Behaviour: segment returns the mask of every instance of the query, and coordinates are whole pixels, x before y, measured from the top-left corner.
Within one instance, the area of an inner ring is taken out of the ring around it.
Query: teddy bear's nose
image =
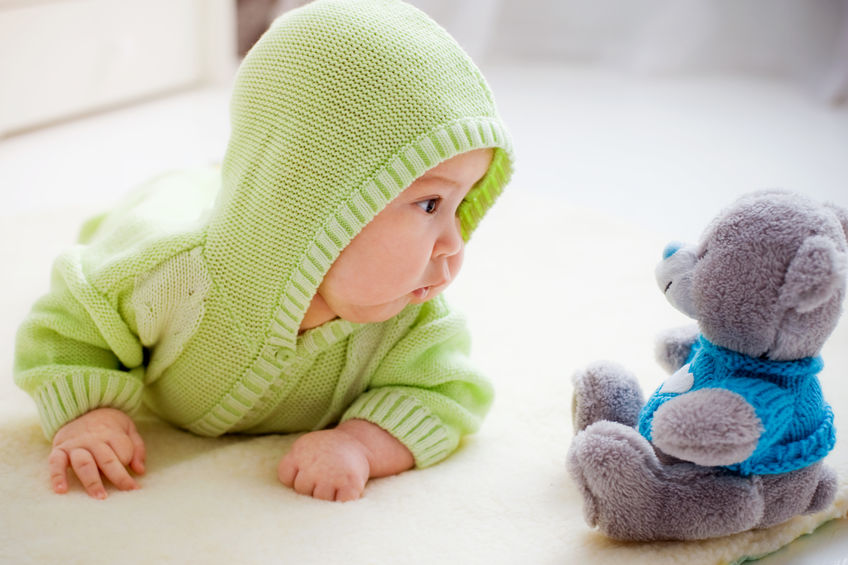
[[[683,247],[683,244],[679,242],[670,242],[664,249],[662,255],[663,260],[667,259],[673,255]]]

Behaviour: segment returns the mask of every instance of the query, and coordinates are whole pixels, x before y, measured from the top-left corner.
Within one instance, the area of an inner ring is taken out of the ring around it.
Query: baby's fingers
[[[293,487],[295,479],[298,473],[298,467],[293,457],[288,454],[283,457],[278,467],[278,479],[286,486]]]
[[[308,469],[302,469],[295,458],[291,454],[287,454],[281,461],[278,468],[278,479],[285,485],[291,488],[296,492],[301,494],[312,495],[316,485],[316,482],[313,476],[315,474]]]
[[[336,500],[337,490],[333,484],[329,482],[323,482],[315,485],[311,492],[311,497],[322,500],[332,501]]]
[[[316,486],[316,481],[310,472],[299,471],[294,478],[292,488],[298,493],[313,496]]]
[[[93,447],[91,450],[97,465],[104,475],[117,487],[122,490],[134,490],[139,488],[138,483],[133,479],[115,451],[108,444],[103,444]]]
[[[357,500],[361,498],[363,493],[364,488],[356,484],[350,484],[337,489],[334,501],[347,502]]]
[[[127,434],[120,434],[110,438],[106,441],[106,445],[114,452],[120,462],[124,466],[129,466],[138,473],[144,473],[145,447],[140,435],[133,428],[126,430]],[[104,452],[107,457],[109,452]]]
[[[136,473],[143,474],[145,471],[146,449],[145,445],[141,436],[138,432],[134,423],[130,420],[129,427],[129,436],[134,446],[134,452],[130,466]]]
[[[70,461],[67,453],[63,450],[57,448],[53,448],[48,458],[48,465],[51,482],[54,492],[61,494],[68,492],[68,486],[67,471]]]
[[[69,457],[71,465],[73,469],[89,496],[99,499],[105,499],[107,495],[100,476],[100,471],[93,455],[86,449],[77,448],[70,451]]]

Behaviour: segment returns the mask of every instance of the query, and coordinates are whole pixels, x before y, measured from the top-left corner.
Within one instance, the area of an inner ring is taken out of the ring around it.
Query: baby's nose
[[[438,241],[434,254],[436,256],[451,256],[460,252],[465,244],[462,238],[461,231],[458,218],[455,224],[445,229]]]

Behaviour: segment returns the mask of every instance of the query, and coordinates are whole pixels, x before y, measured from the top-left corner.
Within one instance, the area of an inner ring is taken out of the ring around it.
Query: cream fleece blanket
[[[90,210],[60,209],[2,219],[0,264],[7,265],[2,285],[0,335],[0,563],[349,563],[570,564],[574,563],[685,564],[730,563],[771,552],[848,511],[848,384],[848,315],[824,349],[823,390],[835,409],[842,442],[828,460],[840,472],[841,486],[836,504],[820,514],[798,518],[778,527],[701,543],[618,544],[589,529],[583,521],[580,499],[563,466],[572,431],[570,421],[571,374],[586,363],[603,358],[619,362],[636,371],[648,391],[664,378],[652,357],[654,335],[663,328],[687,322],[667,304],[653,283],[653,268],[665,243],[659,236],[570,205],[554,196],[543,198],[509,190],[469,244],[464,272],[448,295],[469,317],[474,340],[474,358],[494,379],[499,395],[480,433],[467,439],[455,455],[433,468],[371,482],[362,500],[344,504],[324,502],[296,494],[276,482],[276,463],[293,442],[293,436],[198,438],[143,415],[138,422],[149,453],[141,491],[125,493],[112,490],[106,502],[89,499],[76,482],[67,496],[50,492],[46,463],[49,447],[40,430],[34,406],[11,382],[13,332],[33,301],[46,290],[50,261]]]

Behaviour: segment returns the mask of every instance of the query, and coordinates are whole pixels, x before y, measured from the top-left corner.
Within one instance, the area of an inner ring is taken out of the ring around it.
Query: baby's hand
[[[350,501],[360,498],[370,475],[370,468],[365,446],[354,437],[337,428],[307,433],[295,441],[290,452],[285,455],[280,462],[278,469],[279,480],[299,493],[330,501]]]
[[[290,452],[283,457],[278,468],[278,476],[281,482],[299,493],[326,500],[348,501],[360,498],[368,479],[393,475],[411,468],[414,464],[414,458],[408,449],[390,434],[378,426],[363,420],[351,419],[333,429],[307,433],[296,440]]]
[[[83,415],[63,426],[54,436],[52,449],[48,461],[53,489],[56,493],[66,493],[68,489],[67,467],[73,469],[89,496],[99,499],[105,499],[107,494],[101,478],[101,473],[121,490],[134,490],[140,487],[127,470],[127,466],[137,473],[144,474],[145,446],[131,418],[119,410],[111,408],[98,408]]]

